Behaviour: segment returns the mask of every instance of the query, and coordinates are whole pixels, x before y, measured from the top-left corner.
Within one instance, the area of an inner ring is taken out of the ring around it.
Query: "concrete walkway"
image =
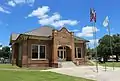
[[[95,80],[100,81],[120,81],[120,68],[115,68],[114,72],[113,69],[111,67],[107,68],[107,71],[104,70],[104,67],[100,66],[99,67],[98,74],[96,71],[96,67],[94,66],[80,66],[78,67],[64,68],[57,68],[46,70],[44,71],[50,71],[54,72],[68,75],[73,76],[86,78]]]

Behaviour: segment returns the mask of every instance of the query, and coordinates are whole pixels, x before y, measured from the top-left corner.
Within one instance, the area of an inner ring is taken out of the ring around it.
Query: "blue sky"
[[[108,16],[110,21],[109,23],[111,28],[111,32],[112,34],[119,33],[120,31],[119,22],[120,24],[120,9],[120,4],[119,6],[120,1],[118,0],[76,0],[0,0],[0,28],[1,26],[0,33],[0,43],[4,45],[9,45],[9,40],[11,32],[12,33],[23,33],[30,30],[37,28],[43,25],[51,25],[55,27],[56,29],[60,29],[61,26],[65,26],[67,28],[71,31],[74,31],[77,36],[85,38],[91,41],[91,45],[93,41],[93,40],[91,28],[92,27],[90,22],[89,13],[90,8],[94,8],[96,10],[97,16],[96,28],[97,32],[97,39],[100,39],[103,35],[107,33],[107,31],[105,27],[103,27],[103,22],[106,16]]]

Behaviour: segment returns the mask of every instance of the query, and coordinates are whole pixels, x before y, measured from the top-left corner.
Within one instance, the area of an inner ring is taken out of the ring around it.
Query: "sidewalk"
[[[96,71],[96,66],[78,66],[78,67],[64,68],[58,68],[46,70],[46,71],[50,71],[54,72],[68,75],[72,76],[81,77],[94,80],[101,81],[120,81],[120,68],[115,68],[114,72],[113,69],[111,67],[107,67],[107,71],[105,71],[104,67],[100,66],[98,67],[99,69],[98,70],[98,74]]]

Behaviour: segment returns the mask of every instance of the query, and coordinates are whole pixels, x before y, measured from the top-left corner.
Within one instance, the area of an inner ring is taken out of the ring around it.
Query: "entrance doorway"
[[[65,46],[60,46],[58,49],[58,57],[62,59],[64,61],[70,61],[71,59],[71,51],[69,47]]]

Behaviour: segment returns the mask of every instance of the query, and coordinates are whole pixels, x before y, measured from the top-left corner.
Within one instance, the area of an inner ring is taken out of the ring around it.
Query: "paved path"
[[[63,74],[74,76],[78,77],[82,77],[95,80],[100,81],[120,81],[120,68],[115,68],[114,72],[111,67],[107,68],[107,71],[104,70],[104,67],[100,66],[99,65],[99,70],[97,74],[95,66],[80,66],[78,67],[64,68],[56,68],[47,70],[45,71],[50,71]]]

